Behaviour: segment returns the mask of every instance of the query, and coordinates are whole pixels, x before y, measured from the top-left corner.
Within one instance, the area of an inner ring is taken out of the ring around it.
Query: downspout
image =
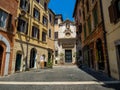
[[[107,33],[105,27],[104,16],[103,11],[102,0],[100,0],[100,9],[102,21],[104,34],[104,43],[105,41],[104,46],[105,44],[106,57],[107,64],[108,76],[111,77],[110,68],[109,63],[108,50],[107,44],[106,33]]]

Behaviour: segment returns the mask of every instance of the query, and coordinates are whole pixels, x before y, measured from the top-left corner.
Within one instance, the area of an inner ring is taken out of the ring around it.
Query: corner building
[[[13,54],[14,43],[15,31],[16,23],[17,11],[18,1],[16,0],[0,0],[0,76],[2,76],[6,75],[11,74],[12,68],[12,63],[13,61],[12,62]]]
[[[48,57],[47,37],[48,25],[48,6],[49,0],[19,0],[19,2],[17,14],[17,28],[15,36],[15,40],[14,51],[12,67],[12,71],[13,73],[19,71],[26,71],[24,70],[39,68],[40,66],[39,64],[40,60],[40,56],[43,56],[45,61],[47,61]]]
[[[102,1],[103,11],[105,25],[105,29],[107,33],[106,35],[107,39],[108,54],[109,58],[110,73],[111,77],[115,78],[116,79],[120,80],[120,0],[100,0]]]

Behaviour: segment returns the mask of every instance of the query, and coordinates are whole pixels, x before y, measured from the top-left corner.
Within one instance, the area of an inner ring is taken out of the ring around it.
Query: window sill
[[[35,21],[38,21],[36,22],[40,23],[40,20],[34,17],[33,17]]]
[[[46,41],[42,41],[43,44],[47,44],[47,42]]]
[[[0,27],[0,30],[7,33],[12,34],[16,35],[15,34],[15,33],[11,31],[8,31],[8,29]]]

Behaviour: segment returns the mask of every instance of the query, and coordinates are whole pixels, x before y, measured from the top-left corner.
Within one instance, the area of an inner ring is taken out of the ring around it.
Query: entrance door
[[[33,48],[31,51],[30,58],[30,68],[34,68],[35,64],[36,54],[36,49]]]
[[[70,50],[65,50],[65,62],[67,63],[71,63],[72,61],[72,51]]]
[[[93,49],[90,49],[90,58],[91,64],[91,68],[94,68],[94,58]]]
[[[17,52],[16,59],[15,71],[20,71],[21,63],[21,61],[22,55],[18,53]]]
[[[119,79],[120,77],[120,45],[117,46],[117,52],[118,50],[117,55],[118,59],[118,63],[119,75]]]
[[[1,73],[2,63],[3,51],[3,47],[0,46],[0,75]]]
[[[97,46],[97,51],[98,63],[98,69],[100,70],[104,70],[105,68],[104,59],[103,50],[102,43],[101,39],[98,39],[96,45],[97,45],[96,48]]]

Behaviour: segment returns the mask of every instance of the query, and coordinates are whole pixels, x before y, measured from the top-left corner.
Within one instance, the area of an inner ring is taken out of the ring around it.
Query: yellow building
[[[48,47],[48,60],[52,60],[53,63],[54,57],[54,47],[55,49],[54,42],[54,26],[55,14],[50,8],[48,11],[49,15],[48,24],[48,41],[47,39]]]
[[[39,68],[40,57],[43,56],[46,61],[48,60],[48,47],[47,43],[48,39],[47,37],[48,27],[48,7],[49,0],[19,0],[18,11],[18,16],[16,18],[17,21],[16,26],[17,26],[16,30],[15,41],[13,59],[12,67],[12,71],[13,73],[17,71],[22,71],[26,70],[30,68]]]

